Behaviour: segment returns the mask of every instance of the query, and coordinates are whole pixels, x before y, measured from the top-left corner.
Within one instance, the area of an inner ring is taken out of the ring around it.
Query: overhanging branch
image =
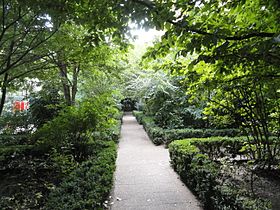
[[[248,33],[244,35],[234,36],[226,36],[221,34],[211,33],[201,29],[189,27],[187,26],[186,21],[182,20],[182,21],[177,22],[171,19],[168,19],[165,21],[175,26],[176,27],[178,27],[187,32],[192,33],[196,33],[202,35],[214,36],[220,39],[232,41],[239,41],[248,39],[256,37],[263,38],[271,38],[276,36],[277,35],[276,33],[262,32],[254,32]],[[158,15],[160,15],[160,13],[154,2],[152,2],[148,0],[133,0],[134,2],[142,5],[145,6],[150,9]]]

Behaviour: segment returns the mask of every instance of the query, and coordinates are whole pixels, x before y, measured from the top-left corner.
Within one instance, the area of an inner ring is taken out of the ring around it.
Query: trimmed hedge
[[[67,107],[60,112],[56,117],[42,126],[33,135],[1,135],[0,142],[0,162],[1,176],[2,180],[0,184],[2,188],[0,202],[0,209],[103,209],[102,206],[108,195],[111,189],[113,180],[113,174],[115,169],[116,151],[116,143],[120,137],[121,115],[116,108],[105,106],[104,110],[100,110],[100,106],[87,102],[83,102],[76,106]]]
[[[225,136],[231,137],[240,136],[241,134],[240,130],[238,129],[190,129],[186,128],[188,129],[178,129],[166,130],[165,132],[164,139],[164,143],[168,144],[175,140],[189,138],[204,138],[216,136],[224,137]]]
[[[32,145],[12,145],[10,146],[0,146],[0,161],[1,165],[3,160],[3,162],[7,159],[11,158],[11,156],[17,156],[15,155],[26,153],[31,151],[29,150],[32,150],[34,146]],[[1,166],[0,169],[2,168]]]
[[[142,113],[144,112],[134,111],[133,110],[133,114],[136,118],[139,124],[142,124],[149,137],[155,145],[159,145],[163,143],[164,133],[165,130],[155,125],[155,122],[153,117],[147,116]]]
[[[1,146],[18,145],[26,144],[30,143],[30,135],[25,134],[21,135],[17,134],[19,135],[12,134],[10,135],[4,134],[0,134],[0,144]]]
[[[70,210],[79,209],[103,209],[102,205],[108,196],[113,184],[113,174],[115,169],[116,151],[116,144],[112,141],[106,143],[107,147],[102,150],[96,157],[82,163],[81,166],[74,170],[68,177],[63,180],[61,184],[50,193],[49,198],[47,202],[46,209],[53,209],[62,210],[66,209]]]
[[[140,125],[141,124],[142,124],[147,133],[150,138],[156,145],[165,144],[169,145],[172,141],[187,138],[205,138],[215,136],[219,136],[223,137],[226,136],[231,137],[240,136],[241,134],[240,130],[238,129],[193,129],[189,128],[183,129],[164,129],[156,125],[153,117],[144,115],[143,112],[138,111],[134,111],[133,113]]]
[[[213,210],[236,209],[255,210],[271,209],[271,205],[270,202],[259,199],[252,199],[249,194],[239,188],[230,182],[223,183],[219,181],[219,177],[222,175],[219,164],[208,156],[216,150],[217,157],[228,152],[234,154],[237,152],[242,145],[243,138],[219,138],[213,137],[208,139],[188,139],[172,142],[169,146],[169,148],[171,163],[175,171],[180,175],[182,179],[198,197],[206,209]],[[232,153],[231,148],[236,151]]]
[[[247,137],[244,137],[246,136],[231,138],[233,137],[222,137],[216,136],[218,137],[202,138],[197,138],[183,139],[183,141],[190,141],[192,145],[196,145],[194,146],[199,149],[200,153],[204,154],[208,156],[212,159],[217,159],[222,158],[226,156],[230,156],[230,157],[234,158],[239,155],[239,159],[243,154],[244,156],[245,152],[240,152],[240,151],[244,145],[244,142],[247,141]]]
[[[134,111],[132,112],[139,124],[143,124],[143,120],[142,122],[144,116],[145,116],[143,112],[141,111]]]

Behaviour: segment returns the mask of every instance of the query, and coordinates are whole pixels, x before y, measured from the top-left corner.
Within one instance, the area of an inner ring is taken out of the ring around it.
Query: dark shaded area
[[[130,98],[126,98],[122,100],[121,99],[121,103],[122,111],[129,112],[137,109],[136,106],[136,100],[134,100]]]

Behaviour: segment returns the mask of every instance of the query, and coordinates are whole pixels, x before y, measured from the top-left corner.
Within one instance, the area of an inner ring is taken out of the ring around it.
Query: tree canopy
[[[254,200],[246,200],[245,191],[233,188],[244,177],[252,182],[257,168],[263,175],[266,169],[279,174],[280,140],[280,0],[274,0],[55,0],[0,0],[0,169],[1,173],[0,188],[0,209],[97,209],[105,207],[111,202],[105,200],[111,189],[116,155],[116,144],[120,136],[122,112],[137,108],[136,117],[143,125],[154,144],[164,143],[168,145],[172,140],[187,138],[204,138],[184,141],[174,145],[174,160],[179,159],[178,168],[188,169],[181,173],[202,199],[223,208],[231,208],[227,201],[233,202],[234,209],[242,209],[238,205],[254,209],[261,207],[249,182]],[[142,29],[155,28],[165,33],[147,48],[145,44],[133,47],[131,28],[135,25]],[[264,203],[265,209],[270,203]]]

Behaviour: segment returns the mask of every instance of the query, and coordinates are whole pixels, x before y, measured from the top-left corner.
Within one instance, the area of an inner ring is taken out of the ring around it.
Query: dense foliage
[[[73,196],[69,201],[89,209],[101,207],[111,188],[115,162],[116,150],[115,146],[120,134],[120,120],[121,116],[117,103],[120,99],[120,93],[114,88],[118,80],[117,76],[122,67],[121,62],[125,59],[124,52],[128,45],[125,41],[125,33],[128,28],[128,19],[123,14],[129,15],[134,9],[112,1],[78,1],[72,2],[58,1],[54,3],[50,1],[26,1],[14,0],[10,1],[2,0],[0,6],[0,70],[1,90],[0,113],[1,117],[0,124],[1,139],[0,144],[1,179],[0,186],[0,209],[43,209],[46,205],[51,208],[60,204],[62,209],[72,209],[77,208],[62,202],[55,194],[67,190],[62,194],[66,197]],[[12,107],[14,100],[28,100],[30,105],[29,109],[24,111],[17,111]],[[79,188],[75,194],[71,194],[66,186],[77,187],[78,179],[88,179],[92,181],[87,186],[80,183]],[[88,188],[87,197],[83,197]],[[12,105],[5,107],[7,102]],[[82,173],[89,174],[83,177]]]
[[[238,180],[243,179],[247,180],[242,184],[250,183],[247,176],[243,177],[237,173],[236,178],[232,174],[237,172],[233,170],[240,170],[240,168],[234,169],[237,159],[226,160],[222,158],[228,155],[232,157],[244,157],[245,154],[239,152],[242,146],[243,142],[242,138],[218,138],[214,137],[207,139],[189,139],[177,141],[170,144],[169,147],[171,162],[174,168],[180,175],[182,179],[197,195],[203,203],[206,209],[271,209],[271,203],[259,198],[255,198],[253,194],[248,191],[244,190]],[[233,172],[228,169],[229,164],[234,172]],[[226,164],[225,165],[224,160],[231,162]]]
[[[224,138],[185,141],[172,143],[170,150],[175,168],[187,182],[193,181],[194,189],[205,204],[213,208],[245,208],[254,200],[240,198],[240,193],[221,188],[216,178],[220,174],[218,156],[225,152],[227,157],[241,153],[247,157],[246,166],[249,171],[260,170],[279,173],[280,105],[280,77],[279,73],[280,55],[280,4],[278,0],[240,0],[179,0],[175,1],[157,0],[94,0],[57,1],[47,0],[2,0],[0,4],[0,137],[0,209],[39,209],[45,207],[66,209],[88,209],[101,207],[112,183],[116,148],[112,141],[118,141],[120,129],[121,105],[127,112],[136,108],[143,112],[135,112],[138,121],[143,124],[154,144],[170,143],[176,139],[247,135],[237,141]],[[130,46],[128,38],[131,23],[147,28],[155,27],[165,34],[149,47],[142,60],[140,58],[146,50],[144,46],[136,48],[134,54],[127,53]],[[14,100],[29,101],[29,110],[17,111],[13,105]],[[134,103],[127,103],[127,98]],[[260,202],[261,207],[267,204]],[[80,182],[81,178],[88,182]]]
[[[114,169],[115,169],[116,150],[116,146],[113,142],[105,143],[105,148],[99,152],[96,156],[84,162],[67,177],[63,180],[59,187],[52,191],[48,200],[46,209],[102,209],[104,200],[106,200],[109,193],[110,193],[112,186]]]
[[[73,107],[67,107],[61,110],[57,117],[46,123],[32,135],[17,135],[1,136],[6,143],[1,145],[1,154],[0,158],[1,164],[1,199],[0,203],[1,209],[20,208],[41,208],[47,203],[47,205],[58,205],[57,196],[51,196],[64,189],[65,185],[69,186],[72,182],[70,180],[77,182],[79,176],[83,174],[88,174],[90,181],[96,176],[96,180],[89,183],[90,189],[81,183],[80,190],[73,194],[70,191],[60,194],[66,197],[73,196],[69,202],[77,202],[79,198],[81,203],[88,203],[83,207],[89,209],[93,206],[101,206],[111,188],[115,162],[116,152],[115,143],[118,139],[120,130],[118,109],[109,105],[103,108],[99,103],[102,99],[100,96],[99,101],[95,100],[82,102],[79,106]],[[89,190],[88,197],[84,197],[85,188]],[[77,183],[73,183],[72,187],[77,187]],[[106,103],[105,97],[103,99],[102,104]],[[17,188],[18,184],[23,187]],[[51,192],[50,198],[47,196]],[[91,198],[91,193],[95,198]],[[9,143],[6,141],[10,139]]]
[[[155,1],[150,7],[157,11],[158,19],[165,20],[158,23],[158,27],[166,30],[165,34],[159,42],[152,47],[146,56],[148,60],[152,58],[162,62],[161,66],[172,74],[182,76],[182,83],[193,102],[203,104],[204,114],[210,116],[209,120],[225,123],[232,121],[237,125],[241,125],[242,129],[254,138],[254,142],[258,145],[259,159],[266,162],[274,161],[268,141],[269,137],[273,135],[279,136],[279,49],[279,12],[279,1],[230,1],[216,0],[214,1],[186,1],[170,2]]]
[[[168,145],[170,143],[175,140],[187,138],[205,138],[213,136],[226,136],[231,137],[238,136],[242,135],[242,132],[238,129],[202,129],[204,128],[199,129],[193,128],[171,129],[166,129],[159,126],[156,122],[156,121],[155,117],[147,116],[142,113],[144,112],[134,111],[133,113],[139,123],[143,125],[144,128],[148,134],[151,140],[157,145],[164,144]]]

